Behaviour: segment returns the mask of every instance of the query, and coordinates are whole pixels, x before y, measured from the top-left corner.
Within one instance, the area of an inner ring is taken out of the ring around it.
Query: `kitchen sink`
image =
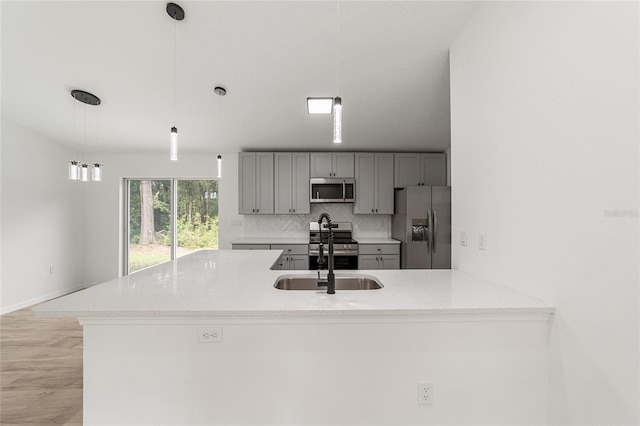
[[[318,287],[318,275],[283,275],[278,278],[274,285],[275,289],[286,290],[313,290],[326,291],[326,287]],[[367,275],[351,275],[347,276],[335,276],[335,285],[336,291],[345,290],[375,290],[383,288],[383,284],[373,276]],[[323,280],[326,274],[322,274]]]

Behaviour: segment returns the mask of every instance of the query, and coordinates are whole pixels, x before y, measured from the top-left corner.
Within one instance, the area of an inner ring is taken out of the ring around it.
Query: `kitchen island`
[[[213,251],[205,250],[39,305],[33,312],[43,316],[76,316],[84,328],[84,424],[143,424],[147,425],[232,424],[544,424],[547,420],[547,338],[553,308],[542,301],[455,270],[338,271],[338,275],[366,274],[374,276],[385,286],[378,290],[338,291],[332,296],[323,291],[287,291],[273,288],[278,277],[289,274],[269,269],[281,253],[277,251]],[[418,382],[432,383],[431,404],[418,404]]]

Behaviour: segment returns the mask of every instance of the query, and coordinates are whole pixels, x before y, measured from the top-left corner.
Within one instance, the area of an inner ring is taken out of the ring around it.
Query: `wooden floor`
[[[25,426],[29,425],[72,426],[82,425],[82,399],[83,381],[82,348],[83,342],[82,329],[75,318],[45,318],[33,317],[30,309],[24,309],[0,316],[0,426]]]

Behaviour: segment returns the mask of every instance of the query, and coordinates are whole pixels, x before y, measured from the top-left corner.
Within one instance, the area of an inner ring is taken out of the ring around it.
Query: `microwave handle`
[[[343,180],[343,202],[346,198],[346,182],[347,181]]]

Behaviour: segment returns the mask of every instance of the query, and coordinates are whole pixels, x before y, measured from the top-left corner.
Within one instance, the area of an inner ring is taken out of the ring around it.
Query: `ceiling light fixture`
[[[217,85],[214,89],[214,93],[221,97],[219,99],[218,116],[219,114],[218,121],[218,143],[221,144],[222,123],[221,114],[221,101],[222,97],[226,95],[226,89]],[[217,159],[217,178],[222,178],[222,156],[218,154]]]
[[[336,1],[336,96],[333,100],[333,142],[337,144],[342,142],[342,106],[341,99],[339,96],[339,70],[340,66],[339,43],[340,28],[339,23],[339,1]]]
[[[333,106],[333,98],[329,97],[324,97],[318,98],[308,97],[307,100],[307,104],[308,114],[331,114]]]
[[[171,18],[174,19],[174,33],[173,66],[173,120],[174,124],[171,128],[170,133],[170,158],[173,162],[178,160],[178,133],[176,125],[175,127],[176,117],[176,61],[176,45],[177,21],[180,21],[184,19],[185,15],[183,8],[174,3],[167,3],[166,7],[166,11]]]
[[[101,104],[101,100],[96,96],[88,92],[80,90],[71,90],[71,96],[76,100],[85,104],[83,122],[84,120],[84,128],[83,143],[86,144],[86,105],[97,106]],[[89,165],[84,162],[81,163],[76,160],[71,160],[68,165],[69,179],[72,180],[89,181]],[[102,164],[98,163],[93,163],[93,168],[91,174],[93,181],[102,181]],[[75,103],[74,106],[74,143],[76,139],[76,122]],[[96,143],[98,139],[98,111],[96,108]]]

